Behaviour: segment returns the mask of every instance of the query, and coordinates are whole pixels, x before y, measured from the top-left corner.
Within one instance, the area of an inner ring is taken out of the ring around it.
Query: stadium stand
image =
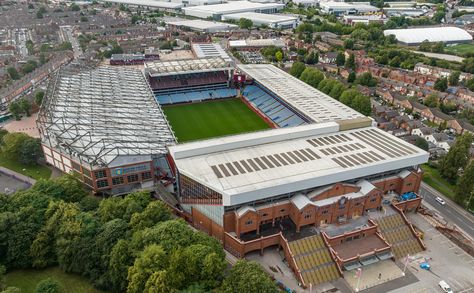
[[[152,89],[156,92],[161,90],[182,88],[185,87],[204,86],[214,84],[222,85],[226,85],[228,80],[228,76],[226,72],[220,71],[216,72],[212,72],[191,74],[187,74],[171,76],[150,77],[150,85]]]
[[[392,250],[395,255],[397,259],[407,256],[408,254],[413,255],[423,250],[423,249],[413,233],[403,220],[401,215],[397,214],[392,214],[392,215],[380,218],[376,220],[382,235],[392,247]]]
[[[321,235],[317,235],[315,236],[308,237],[295,241],[289,242],[289,245],[296,263],[306,284],[318,284],[334,280],[340,277],[335,263],[331,258],[329,250],[325,245]]]
[[[247,85],[243,91],[242,94],[252,105],[258,109],[279,126],[282,127],[298,126],[299,125],[306,124],[306,122],[289,108],[284,105],[279,99],[268,93],[258,86],[256,85]]]
[[[216,88],[198,89],[185,89],[181,90],[169,91],[163,93],[155,94],[156,98],[161,105],[192,102],[223,98],[236,97],[237,93],[236,89],[225,87],[220,88]]]

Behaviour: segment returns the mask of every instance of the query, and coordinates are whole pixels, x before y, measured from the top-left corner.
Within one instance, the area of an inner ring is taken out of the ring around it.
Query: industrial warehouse
[[[353,289],[358,289],[352,277],[356,269],[375,270],[396,276],[403,274],[394,261],[426,249],[424,244],[403,213],[418,209],[422,199],[417,193],[423,176],[419,166],[428,160],[428,153],[374,127],[372,120],[272,65],[233,65],[219,57],[174,61],[153,61],[145,63],[145,70],[102,68],[58,75],[41,110],[39,123],[43,147],[48,161],[65,172],[75,171],[94,192],[111,195],[129,192],[134,189],[155,189],[176,213],[220,241],[227,251],[238,257],[273,246],[280,247],[287,263],[302,286],[306,288],[343,277]],[[225,114],[215,110],[209,118],[203,107],[217,107],[222,103],[232,103],[234,108],[222,108]],[[263,125],[255,128],[243,128],[247,119]],[[224,126],[233,129],[224,134],[213,131]],[[219,114],[224,118],[216,122],[212,119]],[[201,131],[208,131],[199,137],[191,136]],[[94,86],[100,81],[108,87]],[[101,99],[91,99],[92,93]]]
[[[420,28],[398,29],[385,30],[383,35],[394,35],[397,41],[403,44],[408,45],[419,45],[425,41],[432,42],[442,42],[448,44],[464,43],[468,43],[472,41],[473,37],[466,31],[460,28],[454,27],[428,27],[426,28]]]

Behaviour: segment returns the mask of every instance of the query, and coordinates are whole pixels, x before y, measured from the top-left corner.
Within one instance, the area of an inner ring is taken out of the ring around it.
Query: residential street
[[[436,190],[423,182],[420,189],[420,193],[424,198],[424,200],[436,209],[439,213],[448,223],[448,225],[456,225],[472,238],[474,239],[474,216],[463,209],[451,200],[441,194]],[[434,198],[438,196],[446,200],[446,205],[442,205],[438,203]]]

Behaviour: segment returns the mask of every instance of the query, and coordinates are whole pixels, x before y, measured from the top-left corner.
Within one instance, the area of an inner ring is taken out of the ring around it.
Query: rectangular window
[[[107,177],[106,170],[97,170],[99,171],[95,171],[95,175],[96,179],[98,179],[102,178]]]
[[[310,218],[311,216],[311,214],[305,214],[304,217],[306,219]]]
[[[99,188],[103,188],[108,186],[108,181],[106,180],[98,180],[97,183],[97,187]]]
[[[117,177],[112,179],[112,184],[115,185],[123,184],[124,182],[124,178],[122,177]]]
[[[79,164],[74,161],[70,161],[72,162],[72,166],[74,170],[76,170],[80,172],[81,170],[80,164]]]
[[[285,209],[281,209],[280,211],[281,213],[285,212]]]
[[[322,214],[327,214],[328,212],[328,210],[324,210],[323,212],[322,210]]]
[[[128,182],[135,182],[139,180],[138,175],[139,174],[131,174],[133,175],[128,175],[127,178]]]
[[[374,202],[378,199],[374,197],[375,198],[371,198],[371,200],[369,201]]]
[[[251,220],[249,220],[245,222],[246,223],[244,224],[248,226],[253,224],[253,221]]]
[[[152,178],[151,172],[144,172],[140,175],[142,175],[142,180],[147,180]]]

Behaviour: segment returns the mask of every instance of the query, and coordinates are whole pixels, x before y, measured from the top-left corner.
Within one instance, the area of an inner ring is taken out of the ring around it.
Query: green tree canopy
[[[253,26],[253,22],[249,19],[244,18],[240,18],[239,20],[239,24],[238,24],[241,29],[246,29],[251,30],[251,29]]]
[[[275,293],[279,291],[275,283],[270,278],[266,272],[264,272],[260,265],[253,261],[239,260],[231,269],[226,279],[224,280],[222,288],[224,293],[237,293],[241,292],[252,293]]]
[[[435,83],[434,85],[434,89],[442,92],[446,91],[448,87],[448,79],[446,78],[438,78]]]
[[[48,279],[41,280],[37,285],[34,292],[37,293],[59,293],[61,288],[60,287],[59,283],[51,278],[46,278]]]
[[[447,155],[443,157],[440,163],[440,171],[442,176],[451,182],[455,182],[458,177],[458,172],[466,167],[470,157],[469,153],[471,145],[473,138],[471,134],[467,133],[457,138],[455,143],[450,149]]]
[[[298,78],[300,78],[301,75],[306,68],[305,64],[302,62],[294,62],[291,67],[289,73],[295,77]]]
[[[432,93],[424,100],[424,104],[429,107],[438,107],[439,103],[439,98],[437,94],[436,93]]]
[[[459,178],[458,183],[456,187],[455,198],[456,202],[460,203],[463,206],[467,204],[467,201],[471,195],[472,192],[474,192],[474,163],[472,160],[465,169],[461,177]]]
[[[423,138],[421,137],[417,137],[415,141],[415,145],[420,148],[426,151],[430,150],[429,149],[429,146],[427,141]]]
[[[300,77],[301,80],[306,83],[314,87],[314,88],[318,88],[319,83],[324,79],[324,74],[320,71],[316,69],[307,67],[302,73]]]

